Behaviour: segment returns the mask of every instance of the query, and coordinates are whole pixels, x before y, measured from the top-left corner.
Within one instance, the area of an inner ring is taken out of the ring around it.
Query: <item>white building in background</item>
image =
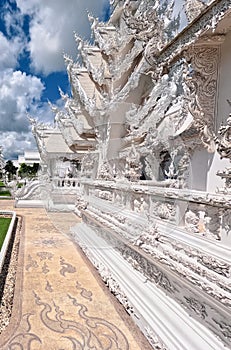
[[[39,164],[40,162],[40,155],[38,151],[31,151],[27,150],[26,152],[25,150],[23,155],[19,155],[17,161],[14,161],[14,165],[18,167],[23,163],[27,164],[25,165],[33,166],[34,162],[35,163]]]
[[[82,216],[82,222],[72,229],[72,235],[98,270],[103,279],[134,319],[155,349],[168,350],[223,350],[231,347],[231,287],[230,283],[231,263],[230,253],[231,245],[231,120],[229,116],[231,111],[231,0],[139,1],[112,1],[113,11],[108,23],[100,23],[97,19],[91,18],[93,36],[95,40],[93,46],[77,37],[83,66],[66,56],[67,69],[71,86],[72,97],[62,95],[65,105],[63,112],[54,108],[56,124],[63,138],[63,147],[52,150],[47,140],[53,141],[56,130],[49,131],[52,137],[47,138],[47,127],[32,120],[32,127],[41,157],[42,182],[49,205],[61,198],[65,203],[71,186],[76,200],[75,212]],[[68,147],[72,151],[71,156],[81,162],[81,170],[76,179],[56,180],[61,175],[57,171],[66,159],[59,157]],[[185,4],[182,8],[183,21],[175,15],[179,3]]]

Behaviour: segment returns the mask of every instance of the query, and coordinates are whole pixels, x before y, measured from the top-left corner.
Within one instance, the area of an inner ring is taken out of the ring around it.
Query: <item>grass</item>
[[[11,197],[11,193],[7,190],[3,191],[0,191],[0,196],[9,197]]]
[[[5,187],[5,185],[1,180],[0,183],[0,187]]]
[[[11,221],[11,218],[0,218],[0,251],[3,244],[7,231]]]

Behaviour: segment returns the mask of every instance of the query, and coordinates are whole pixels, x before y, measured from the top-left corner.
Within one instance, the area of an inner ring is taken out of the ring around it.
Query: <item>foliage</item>
[[[11,195],[10,191],[6,190],[4,191],[0,191],[0,196],[11,197]]]
[[[11,218],[0,218],[0,250],[1,248],[3,243],[11,221]]]
[[[18,168],[14,166],[12,161],[10,160],[9,159],[6,163],[5,167],[4,168],[8,175],[8,179],[11,180],[13,177],[13,175],[16,175],[17,169]]]
[[[39,168],[39,164],[38,163],[34,163],[33,166],[28,165],[24,163],[22,163],[19,169],[18,173],[21,178],[28,177],[34,177],[37,173]]]
[[[0,187],[5,187],[5,185],[1,180],[0,183]]]

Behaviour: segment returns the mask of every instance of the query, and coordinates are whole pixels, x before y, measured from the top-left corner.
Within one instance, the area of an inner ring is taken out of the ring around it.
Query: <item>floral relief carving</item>
[[[184,297],[190,309],[191,309],[202,318],[205,319],[208,315],[206,311],[206,309],[205,305],[200,302],[197,299],[193,298]]]
[[[169,203],[165,202],[164,203],[160,202],[154,202],[152,211],[153,215],[157,216],[162,219],[167,220],[171,220],[171,221],[175,220],[176,209],[173,203]]]
[[[202,143],[206,146],[209,151],[214,151],[215,146],[213,136],[216,101],[217,78],[219,54],[220,52],[219,47],[208,47],[196,45],[187,49],[184,53],[185,58],[189,65],[188,76],[184,79],[189,89],[190,95],[189,97],[188,108],[194,119],[194,124],[200,133]]]

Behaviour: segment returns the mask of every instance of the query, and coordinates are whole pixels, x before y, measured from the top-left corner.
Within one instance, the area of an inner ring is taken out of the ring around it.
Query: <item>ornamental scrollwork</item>
[[[185,82],[188,87],[189,96],[188,97],[188,109],[193,117],[194,124],[198,131],[203,145],[207,148],[209,152],[215,152],[215,147],[213,134],[214,124],[214,117],[216,102],[217,72],[219,52],[219,47],[214,47],[192,46],[183,53],[188,64],[188,73],[185,78]]]
[[[215,142],[217,149],[217,150],[220,155],[221,159],[224,158],[228,158],[231,162],[231,114],[230,114],[227,120],[227,121],[226,125],[222,125],[220,128],[218,132],[218,136],[215,137]],[[218,176],[225,180],[225,185],[223,189],[218,191],[221,191],[219,192],[230,193],[231,191],[231,167],[229,167],[224,170],[216,172]]]

